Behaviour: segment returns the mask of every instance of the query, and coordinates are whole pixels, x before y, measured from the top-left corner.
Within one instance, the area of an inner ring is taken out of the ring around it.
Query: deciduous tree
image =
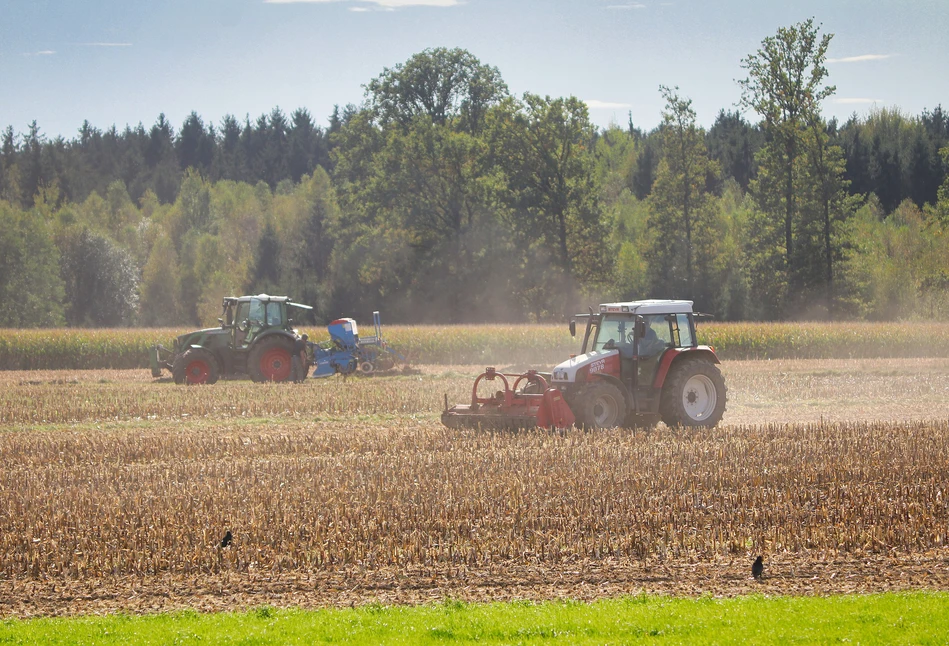
[[[833,34],[820,35],[813,18],[789,27],[779,28],[777,34],[763,39],[760,50],[742,60],[742,66],[748,73],[747,78],[737,81],[742,88],[741,106],[755,110],[763,119],[762,126],[767,137],[767,153],[761,160],[775,165],[781,177],[781,214],[773,213],[774,217],[783,217],[784,240],[784,260],[790,284],[793,288],[798,279],[794,252],[794,227],[799,184],[795,183],[795,172],[799,169],[799,158],[806,153],[803,140],[809,123],[820,111],[820,103],[835,92],[835,86],[823,85],[828,74],[825,65],[827,49]]]

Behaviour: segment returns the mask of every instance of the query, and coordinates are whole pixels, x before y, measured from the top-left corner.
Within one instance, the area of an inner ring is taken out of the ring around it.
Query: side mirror
[[[576,320],[570,320],[569,325],[569,330],[571,337],[576,337]]]
[[[217,320],[220,326],[223,328],[225,327],[223,318],[218,318]]]

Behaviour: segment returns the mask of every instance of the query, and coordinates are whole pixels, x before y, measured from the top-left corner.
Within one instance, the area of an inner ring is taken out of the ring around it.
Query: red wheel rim
[[[199,359],[191,361],[187,364],[185,372],[186,380],[188,384],[202,384],[207,383],[210,375],[210,366],[206,361]]]
[[[284,381],[289,378],[291,370],[291,359],[290,354],[287,350],[280,348],[273,348],[264,353],[261,359],[260,370],[265,380],[272,381]]]

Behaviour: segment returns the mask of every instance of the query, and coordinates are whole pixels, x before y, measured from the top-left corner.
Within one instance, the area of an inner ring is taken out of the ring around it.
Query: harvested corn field
[[[241,382],[186,388],[155,382],[137,372],[3,373],[0,443],[0,614],[11,615],[176,608],[230,609],[261,604],[329,605],[368,601],[409,602],[441,598],[586,598],[641,591],[687,594],[789,593],[949,587],[949,429],[949,360],[733,363],[724,365],[730,386],[730,406],[721,428],[698,431],[583,431],[496,433],[445,429],[437,420],[443,392],[463,400],[475,369],[434,367],[396,378],[263,385]],[[765,579],[751,580],[751,560],[765,554]],[[220,547],[227,529],[234,542]]]

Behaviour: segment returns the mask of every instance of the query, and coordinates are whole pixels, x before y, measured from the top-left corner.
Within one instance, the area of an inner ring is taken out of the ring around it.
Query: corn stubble
[[[0,579],[85,580],[107,577],[168,575],[189,577],[224,572],[268,575],[389,569],[449,577],[471,569],[513,566],[577,567],[606,559],[701,562],[764,552],[820,555],[913,554],[945,547],[948,518],[949,426],[945,421],[901,423],[881,422],[735,426],[690,434],[661,427],[651,434],[627,431],[494,433],[445,429],[432,419],[404,416],[396,420],[356,422],[282,419],[261,426],[219,420],[201,424],[144,425],[141,429],[78,427],[72,430],[3,433],[0,437],[0,522]],[[222,550],[219,541],[227,528],[234,532],[234,544]]]

